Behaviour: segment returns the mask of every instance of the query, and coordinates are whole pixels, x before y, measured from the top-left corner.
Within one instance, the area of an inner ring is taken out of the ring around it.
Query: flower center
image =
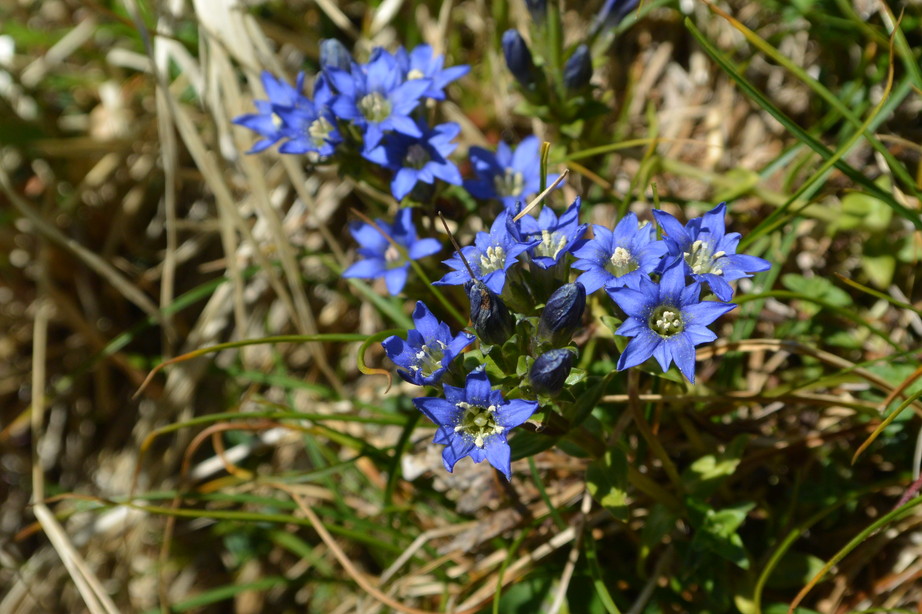
[[[685,326],[682,317],[682,313],[678,308],[667,305],[661,305],[656,308],[648,319],[649,328],[655,333],[664,338],[667,338],[683,332]]]
[[[486,252],[481,256],[480,261],[481,274],[484,276],[495,271],[504,269],[506,256],[503,246],[492,246],[487,248]]]
[[[319,117],[309,124],[308,133],[314,145],[319,148],[324,145],[333,129],[332,124],[323,117]]]
[[[277,130],[281,128],[284,122],[282,118],[277,113],[273,112],[271,115],[271,120],[273,125]]]
[[[462,433],[465,438],[470,438],[478,448],[483,448],[485,439],[493,435],[503,432],[504,427],[496,423],[496,405],[485,407],[478,405],[473,405],[462,401],[455,405],[464,412],[458,424],[454,427],[454,431]]]
[[[357,105],[360,111],[366,119],[371,122],[380,122],[386,119],[391,113],[391,104],[389,100],[379,92],[372,92],[361,98]]]
[[[516,171],[510,167],[506,167],[503,176],[498,175],[494,177],[494,187],[498,196],[517,196],[521,195],[524,189],[524,177],[522,173]]]
[[[420,70],[415,68],[410,70],[407,74],[406,79],[411,80],[421,79],[425,77],[425,74]]]
[[[638,269],[639,265],[629,250],[619,246],[614,251],[610,258],[606,269],[616,277],[620,277]]]
[[[423,145],[417,144],[413,144],[408,149],[405,158],[405,166],[410,168],[421,169],[425,164],[429,162],[431,158],[429,153]]]
[[[541,230],[541,242],[535,248],[535,254],[540,257],[547,257],[556,260],[561,251],[567,246],[567,237],[562,233],[554,231]]]
[[[723,272],[721,266],[718,260],[726,256],[725,251],[712,252],[712,245],[699,239],[694,242],[689,251],[684,253],[685,262],[690,266],[694,274],[708,274],[721,275]]]
[[[387,265],[387,268],[395,268],[395,265],[399,263],[401,258],[400,254],[398,250],[393,244],[389,244],[384,253],[384,259]]]
[[[415,355],[415,363],[410,368],[415,372],[421,371],[424,377],[430,376],[436,371],[442,368],[442,361],[444,357],[444,351],[447,347],[445,343],[440,340],[435,340],[436,347],[431,347],[426,344],[421,345],[419,350]]]

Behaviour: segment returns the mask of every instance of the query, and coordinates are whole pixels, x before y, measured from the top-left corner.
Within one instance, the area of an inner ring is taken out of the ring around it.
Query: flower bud
[[[536,70],[531,53],[523,38],[517,30],[511,29],[503,33],[502,44],[505,59],[509,70],[520,84],[527,89],[536,83]]]
[[[574,354],[566,349],[554,349],[542,354],[536,359],[529,372],[529,380],[534,391],[543,394],[555,394],[561,390],[571,370]]]
[[[346,71],[350,71],[352,60],[350,53],[340,41],[336,39],[326,39],[321,41],[320,46],[320,65],[324,68],[337,68]]]
[[[563,71],[563,83],[566,88],[571,91],[577,91],[583,89],[588,85],[593,73],[592,61],[589,49],[587,45],[581,44],[574,51],[570,57],[566,61]]]
[[[525,0],[526,6],[534,22],[538,24],[542,24],[545,21],[547,13],[547,0]]]
[[[491,290],[481,280],[473,280],[466,282],[465,287],[470,301],[472,325],[482,343],[493,345],[503,343],[511,337],[514,331],[515,319],[498,295]]]
[[[541,315],[538,328],[538,337],[549,342],[552,346],[559,347],[567,344],[571,339],[574,333],[580,325],[586,304],[586,289],[580,282],[566,283],[556,290],[548,300]]]

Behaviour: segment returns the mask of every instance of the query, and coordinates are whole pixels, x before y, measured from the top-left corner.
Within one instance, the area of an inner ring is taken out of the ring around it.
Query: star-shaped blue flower
[[[507,209],[514,208],[518,202],[526,202],[527,198],[537,194],[540,188],[540,177],[539,138],[532,136],[523,139],[514,151],[504,142],[500,142],[495,153],[479,147],[470,147],[470,159],[477,175],[476,179],[465,181],[464,186],[473,196],[483,199],[500,199]],[[547,177],[548,186],[557,179],[558,175],[554,174]]]
[[[335,115],[364,129],[365,151],[377,146],[386,131],[392,130],[409,136],[420,137],[422,133],[416,123],[409,115],[419,103],[422,95],[430,88],[429,79],[417,79],[404,81],[403,73],[395,57],[384,49],[378,48],[373,52],[371,61],[364,65],[354,64],[350,73],[333,67],[327,67],[327,73],[339,95],[332,106]]]
[[[460,185],[462,180],[459,169],[447,158],[458,144],[450,142],[460,133],[460,125],[453,123],[442,124],[430,129],[420,122],[422,136],[418,137],[410,137],[397,133],[387,134],[379,145],[364,154],[365,158],[395,172],[391,185],[392,194],[399,200],[405,197],[419,181],[430,184],[437,178],[454,185]]]
[[[282,121],[282,133],[290,139],[279,147],[280,153],[297,154],[315,153],[323,157],[333,155],[337,144],[342,141],[335,118],[330,107],[334,97],[325,77],[321,75],[315,80],[313,100],[304,99],[299,105],[287,108],[277,108],[277,113]]]
[[[438,100],[445,100],[444,88],[451,82],[461,77],[469,72],[471,66],[465,65],[455,66],[443,69],[444,59],[443,55],[435,55],[431,46],[427,44],[421,44],[408,53],[402,47],[396,52],[395,56],[407,80],[426,79],[430,81],[430,87],[422,94],[426,97]]]
[[[699,218],[693,218],[684,226],[669,213],[657,209],[653,212],[664,233],[669,256],[682,257],[685,263],[685,271],[696,280],[707,284],[718,299],[728,301],[732,298],[733,289],[727,282],[750,276],[752,273],[770,270],[771,264],[762,258],[736,253],[736,249],[741,237],[739,233],[726,233],[725,224],[726,204],[721,202],[719,205]]]
[[[542,269],[548,269],[559,263],[566,253],[570,252],[578,240],[582,238],[587,228],[587,224],[579,224],[579,217],[581,200],[578,195],[573,203],[558,218],[550,207],[543,207],[537,219],[529,215],[523,216],[520,220],[522,234],[528,240],[538,240],[539,242],[531,251],[532,261]]]
[[[433,441],[446,446],[443,451],[443,463],[449,473],[460,459],[469,456],[476,463],[486,460],[506,476],[507,480],[511,479],[511,453],[506,434],[509,430],[525,422],[537,410],[538,402],[517,399],[506,401],[499,390],[492,390],[484,366],[480,366],[468,375],[464,388],[444,385],[445,399],[428,397],[414,399],[414,404],[439,427]]]
[[[461,251],[479,281],[483,281],[487,288],[500,295],[505,284],[507,270],[517,261],[518,256],[538,244],[537,240],[520,242],[510,233],[507,223],[508,210],[499,214],[491,227],[490,233],[478,232],[473,246],[465,246]],[[460,285],[468,281],[470,276],[460,257],[456,254],[442,262],[455,270],[447,274],[433,285]]]
[[[622,370],[640,364],[653,356],[665,373],[673,360],[680,371],[690,382],[694,383],[695,345],[716,340],[716,335],[706,327],[722,315],[735,308],[736,304],[700,300],[700,283],[694,282],[687,286],[683,263],[677,258],[665,269],[658,285],[646,277],[641,277],[637,288],[622,287],[605,289],[628,317],[614,333],[632,338],[619,358],[617,369]]]
[[[655,230],[651,224],[639,225],[636,214],[629,212],[618,223],[613,230],[597,225],[593,225],[594,238],[587,241],[572,253],[577,259],[573,267],[584,272],[576,279],[586,287],[587,293],[592,293],[601,288],[611,288],[625,286],[636,288],[640,279],[647,278],[657,267],[666,251],[666,245],[661,241],[655,240]]]
[[[433,238],[418,239],[415,227],[412,222],[412,209],[406,208],[398,211],[393,225],[378,219],[374,220],[381,231],[366,223],[354,223],[350,225],[350,231],[360,246],[357,251],[364,259],[358,261],[343,272],[343,277],[372,279],[384,277],[387,290],[392,296],[401,292],[406,282],[410,263],[384,235],[386,234],[395,243],[403,247],[410,259],[414,260],[437,253],[441,248],[440,242]]]
[[[258,113],[239,116],[232,120],[233,123],[246,127],[264,137],[255,143],[247,153],[258,153],[273,145],[286,136],[286,126],[280,114],[310,103],[303,94],[304,73],[299,73],[294,87],[283,80],[277,78],[265,70],[261,75],[261,80],[269,100],[254,100]]]
[[[458,356],[465,347],[474,341],[475,337],[468,333],[462,332],[453,337],[447,324],[439,321],[422,301],[418,301],[412,316],[415,328],[408,331],[406,341],[396,336],[390,336],[383,341],[382,345],[388,357],[399,367],[398,374],[408,382],[420,386],[437,384],[452,361]]]

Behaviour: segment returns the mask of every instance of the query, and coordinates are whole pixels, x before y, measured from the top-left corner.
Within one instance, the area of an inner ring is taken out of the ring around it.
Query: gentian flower
[[[577,241],[585,234],[587,224],[579,224],[580,198],[578,195],[571,205],[558,219],[550,207],[543,207],[537,219],[529,215],[523,216],[520,220],[520,226],[522,234],[526,239],[540,241],[531,251],[532,261],[542,269],[548,269],[558,264],[565,254],[571,250]]]
[[[474,273],[476,279],[483,281],[488,288],[497,294],[501,294],[506,281],[506,271],[516,262],[519,255],[537,244],[537,241],[519,242],[511,235],[507,226],[507,217],[510,212],[504,211],[499,214],[491,227],[490,233],[478,232],[473,246],[465,246],[461,251]],[[455,270],[447,274],[433,285],[460,285],[468,281],[471,277],[457,252],[449,259],[442,262]]]
[[[725,224],[726,203],[721,203],[700,218],[690,219],[684,228],[677,219],[664,211],[654,210],[654,214],[665,235],[665,243],[670,257],[681,256],[685,263],[685,271],[696,280],[707,284],[718,299],[726,302],[732,298],[733,289],[727,282],[750,276],[752,273],[770,270],[771,264],[762,258],[736,253],[736,249],[741,237],[739,233],[726,233]]]
[[[369,150],[377,146],[386,131],[391,130],[413,137],[422,137],[422,132],[409,115],[419,103],[421,96],[431,87],[428,78],[404,81],[402,72],[395,57],[384,49],[376,49],[372,58],[366,65],[353,65],[352,71],[348,72],[332,67],[327,68],[327,74],[340,94],[331,107],[338,118],[347,120],[364,129],[365,150]]]
[[[305,98],[298,106],[287,108],[278,108],[276,112],[282,120],[282,131],[290,139],[279,147],[280,153],[295,154],[315,153],[323,157],[333,155],[336,145],[343,140],[337,128],[336,119],[329,107],[334,97],[326,78],[322,75],[316,79],[314,86],[314,97],[312,101]]]
[[[450,184],[460,185],[462,181],[459,169],[447,158],[458,144],[450,142],[460,133],[460,125],[453,123],[441,124],[429,130],[422,122],[419,126],[421,131],[421,137],[411,137],[396,133],[386,135],[380,145],[364,153],[364,157],[371,161],[396,172],[391,183],[392,194],[399,201],[408,194],[419,180],[432,185],[437,177]]]
[[[680,259],[676,259],[666,267],[658,285],[645,276],[639,278],[639,283],[636,289],[628,287],[606,288],[607,292],[628,316],[615,333],[627,337],[633,337],[619,358],[617,369],[622,370],[640,364],[653,356],[665,373],[673,360],[680,371],[690,382],[694,383],[695,345],[716,340],[716,335],[706,326],[734,308],[736,304],[700,300],[700,282],[693,282],[686,287],[684,265]]]
[[[492,390],[484,366],[480,366],[468,375],[464,388],[444,385],[446,399],[427,397],[414,399],[414,405],[439,427],[432,442],[445,445],[443,452],[443,463],[449,473],[460,459],[469,456],[476,463],[486,460],[506,476],[507,480],[511,479],[511,452],[506,436],[507,431],[525,422],[538,408],[538,402],[521,400],[505,400],[499,390]]]
[[[613,230],[597,225],[593,225],[594,238],[586,242],[572,253],[578,260],[573,263],[573,267],[584,272],[576,279],[586,287],[587,293],[592,293],[599,289],[626,286],[636,288],[640,279],[645,278],[656,269],[666,251],[666,245],[661,241],[655,240],[655,231],[652,225],[639,225],[635,213],[629,212],[618,223]]]
[[[433,238],[417,239],[416,230],[412,222],[412,209],[406,207],[398,212],[393,225],[379,219],[374,220],[383,232],[366,223],[354,223],[350,225],[350,231],[360,246],[357,251],[364,259],[358,261],[343,272],[343,277],[372,279],[384,277],[388,292],[392,295],[399,294],[406,283],[409,260],[403,257],[400,252],[384,235],[385,233],[395,243],[405,248],[410,259],[414,260],[437,253],[441,248],[440,242]]]
[[[522,140],[514,151],[504,142],[499,143],[496,153],[479,147],[470,147],[470,159],[477,175],[477,179],[464,181],[465,188],[474,196],[483,199],[497,199],[502,200],[506,208],[514,208],[517,202],[524,202],[528,196],[536,195],[540,188],[540,168],[539,149],[540,143],[537,137],[530,136]],[[547,176],[548,186],[558,178],[557,174]]]
[[[250,129],[264,137],[255,143],[247,153],[257,153],[266,149],[287,136],[285,123],[280,116],[281,112],[288,111],[309,102],[302,94],[304,79],[304,73],[298,73],[295,88],[283,80],[275,78],[269,71],[264,71],[260,77],[269,100],[254,100],[258,113],[238,116],[232,122]]]
[[[420,386],[437,384],[452,361],[458,356],[465,347],[474,341],[475,337],[465,331],[453,336],[447,324],[439,321],[422,301],[418,301],[412,315],[415,328],[408,331],[406,341],[396,336],[390,336],[383,341],[382,345],[388,357],[399,367],[398,374],[407,382]]]
[[[444,88],[451,82],[463,76],[469,72],[471,66],[465,65],[455,66],[443,69],[444,56],[434,54],[431,46],[427,44],[421,44],[416,47],[408,54],[402,46],[396,53],[395,57],[403,72],[406,80],[427,79],[430,83],[429,87],[422,95],[436,100],[445,100]]]

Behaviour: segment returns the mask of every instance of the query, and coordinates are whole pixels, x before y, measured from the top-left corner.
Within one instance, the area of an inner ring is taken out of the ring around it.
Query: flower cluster
[[[511,453],[507,438],[507,431],[525,422],[537,408],[537,402],[518,399],[506,400],[499,390],[494,390],[482,364],[466,375],[463,388],[440,383],[460,353],[475,340],[475,336],[465,331],[453,336],[447,324],[439,321],[422,301],[416,303],[413,315],[414,328],[408,331],[406,340],[396,336],[387,337],[382,344],[387,355],[399,368],[398,373],[405,381],[416,385],[441,386],[445,397],[423,397],[414,399],[414,405],[438,426],[433,443],[443,444],[443,464],[450,473],[458,461],[468,455],[476,463],[486,460],[511,480]]]
[[[469,66],[444,67],[444,57],[435,54],[429,45],[421,45],[409,52],[401,47],[394,54],[382,48],[375,48],[366,64],[355,62],[339,41],[327,40],[321,44],[321,74],[314,79],[312,98],[303,94],[304,74],[299,74],[294,87],[267,72],[262,73],[262,81],[268,100],[256,100],[257,113],[237,117],[233,122],[253,130],[262,137],[250,151],[259,152],[281,141],[278,152],[288,154],[310,154],[316,162],[336,161],[357,152],[365,159],[392,172],[391,192],[399,201],[408,195],[419,182],[431,184],[437,179],[460,186],[462,179],[457,167],[447,158],[456,147],[452,141],[461,129],[455,123],[428,126],[421,104],[426,99],[443,100],[445,87],[468,72]]]

